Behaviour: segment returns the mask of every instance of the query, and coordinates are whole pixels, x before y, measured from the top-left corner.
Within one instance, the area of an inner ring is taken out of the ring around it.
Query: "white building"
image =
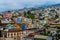
[[[14,38],[5,38],[5,40],[14,40]]]

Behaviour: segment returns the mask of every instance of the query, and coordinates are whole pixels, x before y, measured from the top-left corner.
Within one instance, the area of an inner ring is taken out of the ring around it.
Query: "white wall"
[[[14,38],[5,38],[5,40],[14,40]]]

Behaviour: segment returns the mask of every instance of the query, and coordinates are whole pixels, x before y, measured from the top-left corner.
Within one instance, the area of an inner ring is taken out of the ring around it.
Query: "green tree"
[[[26,18],[27,14],[24,10],[24,15]]]
[[[35,15],[34,14],[30,14],[26,17],[34,19],[35,17]]]
[[[34,19],[35,17],[36,16],[32,13],[30,12],[32,11],[28,11],[27,14],[27,18],[29,18]]]
[[[31,11],[28,11],[27,14],[31,14]]]
[[[35,16],[32,12],[31,14],[31,11],[28,11],[27,14],[27,18],[31,18],[33,20],[32,23],[33,23]]]

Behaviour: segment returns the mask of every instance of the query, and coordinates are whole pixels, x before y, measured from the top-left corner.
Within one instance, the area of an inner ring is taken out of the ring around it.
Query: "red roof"
[[[27,31],[34,31],[32,30],[26,30],[14,29],[9,29],[8,32],[16,32]]]
[[[23,30],[15,29],[9,29],[8,32],[18,32]]]

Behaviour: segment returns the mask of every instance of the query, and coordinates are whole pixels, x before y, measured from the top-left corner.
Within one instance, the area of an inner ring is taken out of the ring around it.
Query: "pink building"
[[[12,14],[9,10],[8,12],[3,13],[3,18],[12,18]]]

